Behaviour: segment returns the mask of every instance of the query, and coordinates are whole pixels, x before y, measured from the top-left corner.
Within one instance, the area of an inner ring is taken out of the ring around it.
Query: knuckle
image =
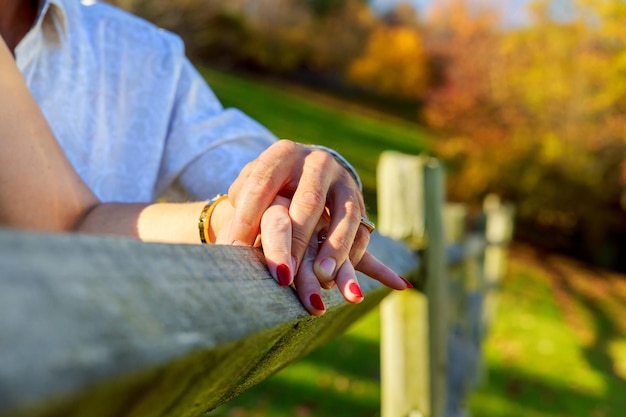
[[[273,189],[275,184],[275,180],[272,174],[273,171],[269,169],[268,170],[262,169],[255,169],[248,178],[248,184],[247,191],[254,195],[262,195],[266,193],[268,189]]]
[[[286,155],[294,153],[297,149],[298,145],[294,141],[287,139],[282,139],[273,144],[269,149],[276,153]]]
[[[307,189],[302,192],[298,197],[298,204],[306,210],[312,212],[321,212],[321,211],[325,205],[326,201],[325,195],[320,190],[312,189]]]
[[[253,170],[256,164],[257,164],[257,160],[253,160],[244,165],[244,166],[241,171],[242,176],[243,175],[246,175]]]
[[[352,221],[355,217],[358,221],[365,211],[365,206],[362,200],[362,196],[358,188],[354,188],[344,182],[338,181],[334,186],[335,195],[343,208]]]
[[[341,259],[348,255],[352,246],[352,241],[344,236],[340,238],[332,239],[328,238],[333,248],[338,254],[342,254]]]
[[[298,228],[294,228],[292,232],[292,247],[298,249],[302,251],[308,246],[311,241],[310,237],[306,235],[306,233]]]
[[[340,241],[338,247],[341,253],[345,254],[346,257],[348,255],[353,244],[353,241],[346,239],[340,239]]]
[[[321,169],[327,170],[331,169],[336,162],[333,156],[327,152],[322,150],[315,150],[311,152],[308,158],[318,167]]]
[[[358,188],[358,186],[354,180],[351,175],[347,174],[342,177],[346,179],[346,181],[341,181],[340,183],[341,191],[347,195],[349,195],[351,201],[355,199],[358,200],[362,198],[361,192]]]
[[[291,227],[291,221],[286,210],[282,207],[274,206],[267,210],[263,218],[262,223],[262,229],[267,232],[267,231],[281,233],[288,232]]]
[[[246,216],[241,216],[238,220],[239,225],[242,229],[247,230],[256,230],[259,226],[256,219],[252,217]]]
[[[351,198],[344,203],[345,215],[347,220],[353,224],[360,222],[362,212],[358,204],[356,204]]]

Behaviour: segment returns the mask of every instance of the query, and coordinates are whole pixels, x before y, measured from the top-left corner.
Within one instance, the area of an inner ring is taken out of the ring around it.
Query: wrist
[[[207,202],[203,208],[199,217],[198,224],[199,238],[200,236],[201,243],[215,243],[218,230],[216,225],[221,223],[216,221],[218,216],[216,212],[221,202],[228,199],[228,194],[218,194]]]

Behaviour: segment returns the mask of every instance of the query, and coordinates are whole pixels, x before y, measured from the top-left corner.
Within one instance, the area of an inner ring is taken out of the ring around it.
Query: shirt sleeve
[[[180,72],[168,135],[165,145],[157,192],[161,193],[173,183],[178,183],[184,190],[189,198],[198,199],[207,199],[218,193],[225,193],[244,166],[278,139],[269,130],[237,109],[224,109],[216,96],[203,78],[185,57]]]

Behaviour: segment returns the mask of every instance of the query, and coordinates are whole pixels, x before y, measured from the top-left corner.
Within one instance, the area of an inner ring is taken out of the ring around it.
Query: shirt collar
[[[57,36],[59,41],[63,41],[67,35],[67,14],[64,6],[62,0],[40,0],[40,4],[36,21],[32,30],[36,30],[40,28],[45,32],[47,36],[54,34]]]
[[[19,68],[22,69],[31,62],[42,49],[44,44],[60,46],[68,37],[67,11],[66,11],[62,0],[40,0],[39,7],[36,20],[29,31],[16,47],[15,51],[16,61]]]

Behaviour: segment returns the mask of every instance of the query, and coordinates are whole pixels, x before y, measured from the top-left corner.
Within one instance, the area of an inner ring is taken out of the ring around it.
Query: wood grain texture
[[[0,416],[89,416],[93,417],[154,416],[196,416],[219,405],[334,337],[379,302],[389,291],[373,280],[359,276],[366,300],[357,306],[347,304],[336,290],[325,291],[324,299],[329,311],[320,318],[311,317],[301,306],[292,288],[280,288],[267,271],[260,250],[246,247],[148,244],[128,239],[98,236],[41,234],[0,229]],[[403,244],[374,234],[369,249],[399,273],[406,273],[416,268],[416,259]]]

